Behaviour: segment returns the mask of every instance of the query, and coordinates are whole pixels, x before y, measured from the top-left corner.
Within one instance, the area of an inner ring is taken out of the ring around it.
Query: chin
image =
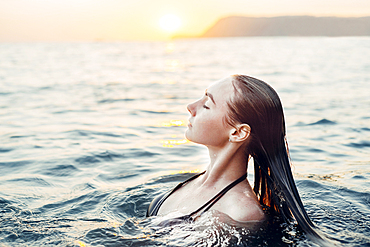
[[[189,129],[187,129],[184,134],[185,138],[190,141],[191,141],[189,138],[188,133]]]
[[[200,143],[196,141],[192,138],[191,139],[191,135],[188,134],[188,130],[189,131],[188,129],[185,133],[185,138],[189,141],[196,143]]]

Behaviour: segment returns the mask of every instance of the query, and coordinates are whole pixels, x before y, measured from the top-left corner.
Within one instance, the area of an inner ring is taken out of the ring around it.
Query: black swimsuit
[[[244,175],[227,186],[207,202],[202,206],[193,212],[187,215],[177,218],[178,220],[185,221],[193,221],[193,216],[202,210],[203,210],[202,214],[203,213],[207,211],[225,194],[233,187],[241,182],[246,179],[247,174],[244,174]],[[196,175],[191,177],[185,181],[180,183],[174,188],[170,191],[166,193],[160,195],[153,200],[149,206],[147,212],[147,217],[153,216],[157,216],[159,209],[167,198],[177,190],[184,185],[189,182],[197,178],[205,173],[205,170],[204,172],[197,174]]]

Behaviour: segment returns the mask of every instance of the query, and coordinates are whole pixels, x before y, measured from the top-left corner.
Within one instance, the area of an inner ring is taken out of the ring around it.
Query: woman
[[[147,216],[164,215],[174,211],[180,211],[184,216],[180,219],[187,220],[193,220],[202,213],[211,209],[227,215],[237,222],[264,221],[266,214],[280,216],[283,221],[290,222],[295,220],[305,233],[319,237],[303,206],[293,179],[287,148],[284,114],[280,100],[277,94],[269,85],[262,81],[245,75],[235,75],[214,83],[208,88],[202,98],[187,106],[191,115],[186,133],[186,139],[207,146],[210,158],[210,163],[205,172],[199,174],[180,184],[171,191],[154,199],[148,210]],[[254,162],[255,179],[253,190],[246,178],[248,161],[251,157]]]

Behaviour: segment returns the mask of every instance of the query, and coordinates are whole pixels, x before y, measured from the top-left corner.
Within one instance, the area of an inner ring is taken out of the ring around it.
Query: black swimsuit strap
[[[179,188],[186,184],[187,183],[197,178],[205,173],[207,171],[204,171],[200,173],[195,175],[180,183],[174,188],[168,196],[178,189]]]
[[[244,174],[243,176],[231,183],[222,190],[206,203],[198,209],[186,216],[192,216],[196,214],[205,208],[205,209],[202,213],[206,212],[207,211],[224,195],[232,188],[241,182],[246,179],[247,175],[248,174]]]
[[[170,220],[166,220],[160,224],[164,226],[169,226],[177,224],[181,224],[182,222],[186,222],[190,223],[194,221],[193,215],[197,214],[199,212],[205,208],[205,210],[200,214],[202,214],[207,211],[225,194],[232,188],[247,178],[247,174],[245,174],[227,186],[211,199],[206,203],[198,209],[190,214],[185,215]],[[201,175],[205,173],[205,171],[199,174],[198,174],[179,184],[169,193],[166,196],[164,200],[163,199],[161,205],[165,199],[169,197],[172,193],[185,184],[190,181],[193,180]]]
[[[193,212],[189,214],[176,218],[170,221],[178,222],[187,221],[185,222],[190,222],[194,221],[194,220],[193,216],[203,210],[202,214],[207,211],[224,195],[231,189],[235,186],[247,178],[247,174],[244,174],[243,176],[231,183],[223,189],[218,193],[202,206]],[[203,172],[195,175],[191,177],[185,181],[180,183],[174,188],[160,199],[159,200],[151,210],[150,205],[147,212],[147,216],[156,216],[159,209],[165,200],[177,190],[184,185],[189,182],[197,178],[205,173],[207,171],[203,171]]]
[[[153,209],[149,210],[149,208],[148,207],[147,216],[152,215],[157,215],[157,213],[165,200],[176,191],[181,187],[187,183],[197,178],[205,173],[207,171],[204,171],[200,173],[193,176],[182,182],[181,182],[169,192],[164,196],[161,198],[159,202],[155,205]]]

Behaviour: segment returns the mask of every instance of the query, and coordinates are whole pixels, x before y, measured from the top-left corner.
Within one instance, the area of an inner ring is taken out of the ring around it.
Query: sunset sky
[[[132,40],[164,40],[176,34],[187,35],[199,35],[212,25],[220,18],[232,15],[255,16],[304,15],[325,16],[339,16],[343,17],[356,16],[370,16],[370,0],[313,0],[309,1],[299,0],[206,0],[66,0],[0,0],[0,42],[25,41],[92,41],[96,40],[109,41]],[[165,15],[171,15],[178,19],[162,19]],[[170,25],[178,21],[178,25]],[[166,20],[169,26],[165,26]]]

